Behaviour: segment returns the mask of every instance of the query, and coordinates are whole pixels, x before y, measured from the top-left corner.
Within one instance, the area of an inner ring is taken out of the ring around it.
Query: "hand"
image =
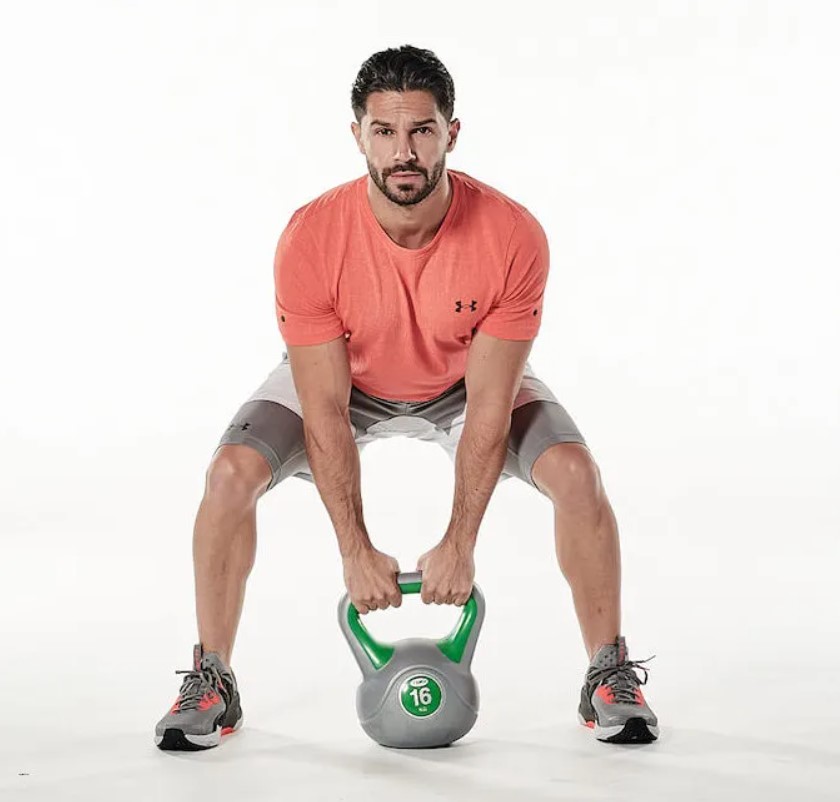
[[[397,576],[400,571],[398,563],[395,559],[371,547],[344,558],[344,579],[351,601],[361,615],[367,614],[370,610],[386,609],[390,606],[400,607],[402,602],[402,593],[397,583]]]
[[[475,571],[472,547],[465,547],[444,539],[437,546],[420,557],[417,564],[417,570],[423,571],[421,590],[421,599],[425,603],[465,605],[472,593]]]

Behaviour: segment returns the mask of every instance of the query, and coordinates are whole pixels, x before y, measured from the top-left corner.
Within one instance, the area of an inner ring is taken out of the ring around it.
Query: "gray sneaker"
[[[201,644],[195,644],[192,670],[178,670],[175,674],[186,674],[178,696],[170,710],[156,725],[155,743],[161,750],[182,750],[191,751],[207,749],[218,746],[223,736],[240,728],[243,719],[237,683],[233,671],[225,665],[215,652],[205,653]]]
[[[619,635],[614,643],[602,646],[595,655],[587,671],[578,713],[579,722],[593,730],[597,740],[614,743],[643,743],[655,740],[659,737],[658,720],[644,698],[640,686],[647,683],[648,671],[642,664],[648,662],[653,657],[640,661],[628,661],[625,638]],[[644,681],[640,680],[633,669],[639,667],[644,673]]]

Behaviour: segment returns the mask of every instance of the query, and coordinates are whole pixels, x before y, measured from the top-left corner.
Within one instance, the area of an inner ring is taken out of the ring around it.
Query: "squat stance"
[[[156,727],[156,743],[165,750],[210,748],[243,722],[238,689],[230,661],[247,579],[255,558],[257,500],[289,475],[313,480],[334,525],[350,599],[361,613],[401,605],[397,561],[373,547],[365,526],[360,489],[360,449],[379,437],[401,434],[439,443],[455,462],[455,490],[451,520],[441,540],[417,561],[423,573],[422,600],[427,603],[464,605],[473,587],[475,538],[496,483],[512,476],[527,482],[554,502],[556,559],[571,589],[588,658],[578,717],[604,741],[650,741],[658,736],[657,720],[644,699],[620,629],[620,555],[616,523],[595,462],[573,420],[526,361],[540,326],[550,253],[542,227],[525,207],[467,174],[446,168],[446,155],[454,149],[461,125],[453,116],[454,90],[450,75],[432,52],[407,46],[374,54],[363,65],[352,88],[353,134],[369,174],[332,189],[296,211],[281,234],[275,258],[276,313],[287,354],[237,412],[211,460],[193,537],[199,643],[175,704]]]

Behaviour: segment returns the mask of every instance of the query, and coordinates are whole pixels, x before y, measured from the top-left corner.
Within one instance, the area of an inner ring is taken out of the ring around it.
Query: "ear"
[[[460,119],[454,118],[450,123],[448,131],[449,137],[446,153],[452,152],[456,144],[460,129]]]
[[[364,155],[365,151],[361,141],[362,130],[360,124],[356,122],[351,122],[351,130],[356,141],[357,147],[360,153]]]

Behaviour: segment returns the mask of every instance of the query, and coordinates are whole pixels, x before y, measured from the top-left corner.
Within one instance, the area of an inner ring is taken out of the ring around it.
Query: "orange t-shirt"
[[[419,401],[434,398],[465,376],[467,353],[476,329],[501,339],[530,340],[538,333],[549,263],[548,243],[540,223],[522,205],[464,173],[448,169],[453,194],[448,211],[433,239],[420,249],[403,248],[391,240],[376,220],[367,198],[367,175],[332,189],[296,211],[280,237],[275,258],[276,315],[286,345],[317,345],[344,335],[347,344],[353,385],[368,394],[388,400]]]

